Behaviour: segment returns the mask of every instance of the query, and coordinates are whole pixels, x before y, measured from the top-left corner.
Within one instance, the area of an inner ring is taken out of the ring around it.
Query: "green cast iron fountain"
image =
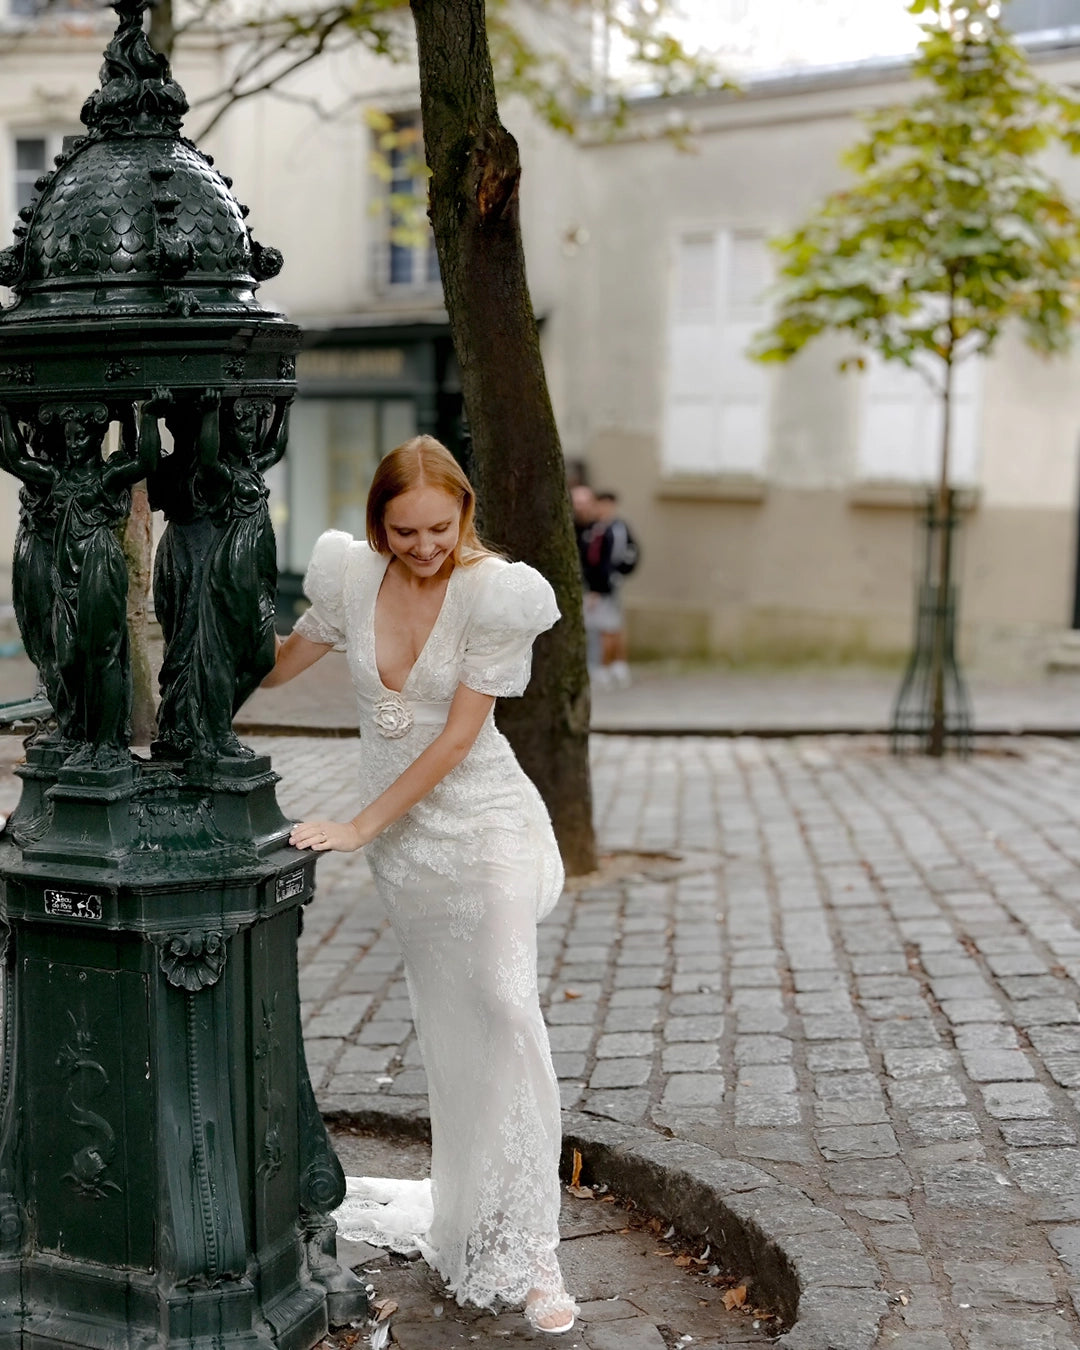
[[[299,330],[255,301],[256,285],[281,269],[281,254],[254,241],[228,179],[179,131],[187,100],[142,31],[146,0],[115,0],[120,25],[106,51],[100,86],[82,108],[86,134],[68,140],[0,256],[0,279],[16,298],[0,315],[0,464],[23,483],[12,589],[20,631],[55,711],[55,725],[28,741],[20,802],[0,840],[0,946],[4,957],[3,1070],[0,1080],[0,1346],[239,1346],[308,1350],[335,1324],[366,1314],[364,1288],[335,1262],[333,1210],[345,1183],[315,1106],[300,1037],[296,943],[303,905],[314,895],[314,859],[291,849],[269,761],[235,739],[232,715],[274,663],[275,548],[262,473],[285,453]],[[165,643],[157,737],[147,759],[129,749],[131,679],[126,622],[127,575],[116,531],[128,512],[131,486],[142,477],[168,523],[157,553],[153,588]]]

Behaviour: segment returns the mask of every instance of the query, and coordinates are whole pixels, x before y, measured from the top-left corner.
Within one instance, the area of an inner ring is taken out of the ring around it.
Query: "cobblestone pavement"
[[[967,762],[896,761],[873,739],[734,740],[612,737],[594,739],[597,822],[605,848],[655,854],[623,878],[565,897],[541,930],[540,945],[553,1049],[566,1105],[600,1117],[655,1127],[762,1166],[842,1216],[874,1253],[894,1302],[878,1343],[912,1350],[1080,1347],[1080,1162],[1076,1125],[1080,1071],[1080,748],[1051,740],[999,743]],[[336,855],[320,864],[320,892],[302,942],[309,1053],[323,1106],[347,1108],[382,1094],[406,1115],[424,1089],[396,947],[358,860]],[[292,809],[321,813],[349,800],[351,746],[292,740],[268,745],[285,775],[283,798]]]
[[[565,1106],[592,1116],[652,1128],[756,1164],[839,1215],[866,1244],[893,1299],[877,1344],[911,1350],[1070,1350],[1080,1349],[1080,923],[1080,745],[1041,738],[987,742],[970,761],[893,760],[880,738],[739,739],[596,736],[593,741],[597,821],[604,848],[637,854],[562,900],[540,931],[541,972]],[[306,1041],[320,1101],[326,1111],[382,1104],[403,1118],[423,1110],[424,1076],[413,1039],[399,957],[360,858],[324,857],[300,950]],[[285,810],[308,815],[348,811],[358,742],[282,736],[252,742],[274,754]],[[820,1252],[832,1286],[845,1284],[844,1251],[822,1236]]]

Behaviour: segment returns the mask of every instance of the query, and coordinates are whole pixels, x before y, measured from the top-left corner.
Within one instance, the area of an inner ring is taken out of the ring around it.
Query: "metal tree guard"
[[[894,704],[891,722],[891,747],[894,753],[917,752],[941,756],[949,746],[961,754],[970,753],[973,721],[968,690],[956,656],[957,590],[954,578],[956,535],[959,525],[954,489],[948,489],[944,510],[937,494],[930,497],[923,520],[924,547],[921,579],[917,592],[914,647]]]
[[[269,760],[236,741],[231,716],[274,663],[275,550],[262,473],[284,453],[300,332],[254,299],[257,284],[280,270],[282,255],[255,242],[227,180],[179,130],[187,100],[142,32],[146,0],[115,0],[120,22],[82,115],[87,133],[67,142],[0,256],[0,279],[17,297],[0,315],[0,457],[23,484],[13,586],[19,628],[56,713],[57,725],[28,741],[20,803],[0,844],[0,946],[5,964],[0,1126],[0,1346],[231,1346],[307,1350],[335,1323],[367,1313],[363,1286],[335,1263],[332,1211],[344,1193],[344,1179],[315,1106],[300,1035],[295,944],[303,907],[314,895],[314,858],[291,850]],[[115,528],[127,515],[131,485],[142,477],[168,522],[155,565],[155,601],[165,640],[157,737],[146,760],[128,749],[131,683],[126,624],[127,575]],[[162,420],[173,446],[162,453]]]

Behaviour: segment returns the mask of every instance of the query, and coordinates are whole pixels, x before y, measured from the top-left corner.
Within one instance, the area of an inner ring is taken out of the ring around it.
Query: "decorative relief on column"
[[[280,1169],[286,1159],[282,1134],[285,1108],[285,1097],[274,1084],[278,1075],[276,1061],[281,1045],[276,1033],[278,996],[276,992],[270,999],[262,998],[261,1029],[255,1043],[254,1056],[259,1075],[259,1099],[266,1116],[260,1161],[257,1170],[259,1176],[269,1181]]]
[[[194,929],[182,934],[172,934],[159,941],[159,966],[171,986],[194,993],[216,984],[226,963],[227,949],[227,934],[221,931]]]
[[[63,1109],[67,1119],[91,1136],[89,1142],[73,1154],[70,1168],[61,1178],[82,1196],[101,1200],[120,1191],[120,1187],[105,1176],[116,1155],[116,1135],[110,1123],[90,1105],[100,1103],[110,1084],[107,1073],[96,1057],[96,1040],[84,1009],[77,1019],[73,1011],[68,1013],[72,1026],[71,1037],[58,1053],[56,1062],[67,1078]]]

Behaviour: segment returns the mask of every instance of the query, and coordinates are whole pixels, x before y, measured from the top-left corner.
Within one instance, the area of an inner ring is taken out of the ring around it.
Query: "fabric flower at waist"
[[[373,721],[376,729],[381,736],[388,739],[397,739],[407,735],[414,725],[413,713],[404,698],[398,692],[388,691],[373,707]]]

